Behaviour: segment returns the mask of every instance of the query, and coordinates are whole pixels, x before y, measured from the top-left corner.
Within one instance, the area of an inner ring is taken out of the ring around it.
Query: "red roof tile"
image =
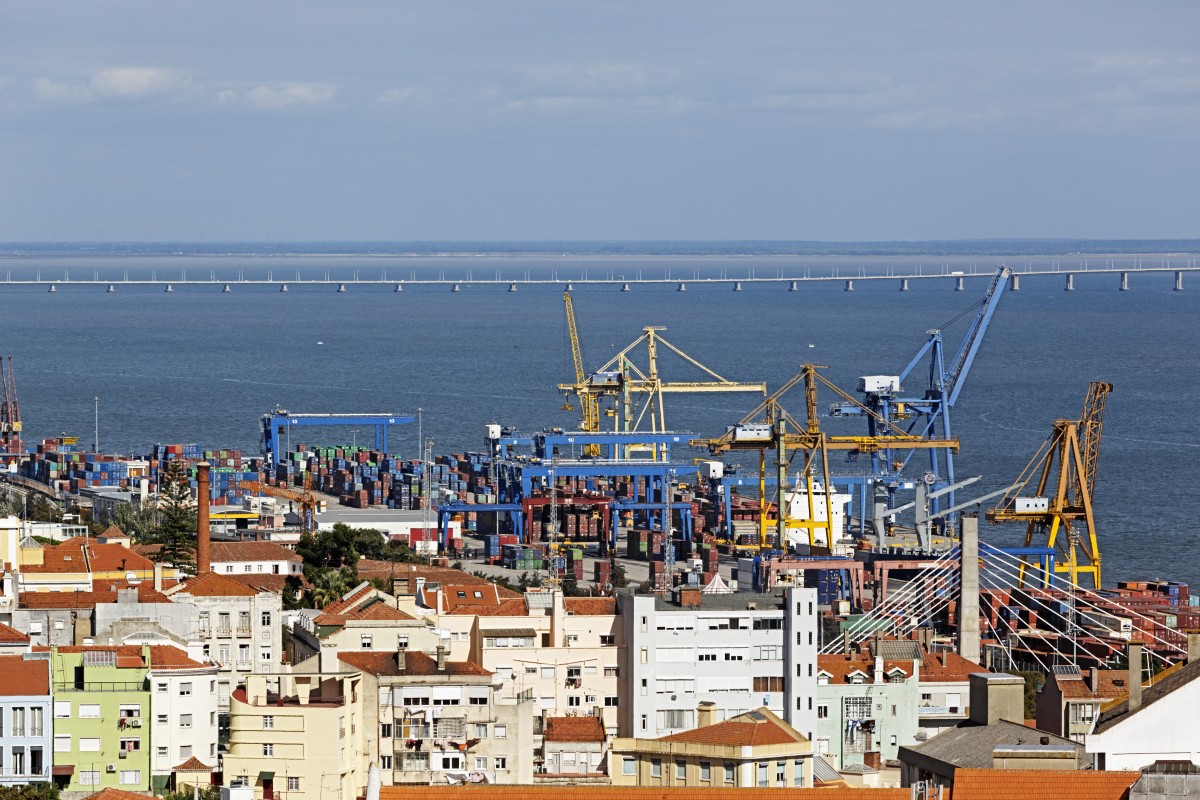
[[[600,719],[591,715],[571,717],[547,717],[545,721],[546,727],[544,735],[544,741],[571,742],[596,742],[603,743],[606,739],[604,727]]]
[[[380,800],[797,800],[802,797],[818,800],[910,800],[910,789],[854,788],[841,787],[813,789],[774,788],[631,787],[581,784],[577,785],[479,785],[447,786],[409,785],[385,786],[381,788]]]
[[[616,615],[616,599],[609,597],[602,598],[598,597],[567,597],[563,599],[565,611],[575,615],[600,616],[611,616]]]
[[[187,653],[179,648],[168,645],[150,645],[150,669],[155,670],[184,669],[202,669],[211,665],[198,662],[190,658]]]
[[[30,642],[30,637],[18,630],[0,622],[0,644],[22,644]]]
[[[944,656],[940,654],[936,655],[925,653],[919,674],[920,683],[968,682],[970,674],[989,672],[986,668],[963,657],[952,651],[947,651]]]
[[[275,542],[263,541],[241,541],[237,542],[211,542],[211,561],[215,563],[236,562],[275,561],[302,562],[302,557],[293,551]]]
[[[213,767],[206,765],[193,756],[184,762],[172,768],[172,771],[179,772],[209,772],[213,771]]]
[[[436,659],[418,651],[405,651],[405,668],[402,672],[398,667],[396,652],[359,651],[339,653],[339,660],[355,668],[376,676],[416,675],[421,676],[446,675],[468,675],[487,676],[493,673],[470,661],[446,661],[445,671],[438,671]]]
[[[73,592],[66,591],[58,592],[20,592],[19,597],[19,607],[31,609],[79,609],[94,608],[99,604],[117,603],[117,590],[109,591]],[[147,581],[137,585],[139,603],[171,603],[169,598],[153,589],[153,585]]]
[[[725,721],[663,737],[659,740],[696,744],[707,744],[739,747],[807,742],[807,739],[773,714],[764,708],[739,715]]]
[[[954,775],[953,800],[1029,800],[1033,798],[1054,798],[1058,800],[1125,800],[1129,795],[1129,789],[1142,775],[1138,772],[1074,771],[1037,771],[973,769],[957,769]]]
[[[85,798],[85,800],[147,800],[147,795],[113,788],[109,787],[102,790]]]
[[[21,571],[32,574],[65,573],[90,571],[95,572],[146,571],[153,569],[153,562],[123,545],[115,543],[102,544],[82,537],[74,537],[57,545],[44,547],[42,552],[43,564],[23,566]]]
[[[242,583],[217,573],[209,572],[187,579],[184,583],[181,593],[197,597],[247,597],[256,596],[258,592]]]
[[[0,696],[32,696],[49,694],[49,660],[28,660],[19,655],[0,656],[0,674],[5,677],[0,683]]]
[[[858,670],[866,674],[865,682],[869,683],[874,680],[874,661],[855,654],[848,656],[840,654],[828,655],[818,654],[818,670],[831,674],[830,683],[848,683],[851,675]],[[895,661],[885,660],[883,664],[883,671],[886,679],[888,673],[898,669],[907,677],[911,677],[913,670],[913,661]]]

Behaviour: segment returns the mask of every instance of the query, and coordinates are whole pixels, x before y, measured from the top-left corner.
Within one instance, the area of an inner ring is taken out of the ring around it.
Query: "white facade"
[[[1192,679],[1178,686],[1156,702],[1144,703],[1152,697],[1145,698],[1143,707],[1112,722],[1106,722],[1102,717],[1096,729],[1085,741],[1086,752],[1092,755],[1095,768],[1106,770],[1139,770],[1157,760],[1183,760],[1195,763],[1200,761],[1200,680]],[[1200,666],[1194,663],[1184,666],[1183,670],[1200,673]],[[1154,689],[1146,689],[1146,695]]]
[[[218,669],[215,664],[201,668],[154,668],[147,674],[151,695],[151,715],[149,720],[141,719],[141,725],[151,724],[150,739],[154,748],[151,754],[151,770],[154,775],[170,775],[172,768],[194,757],[210,767],[217,767],[218,719]]]
[[[622,671],[626,689],[620,715],[622,737],[657,738],[697,727],[697,704],[706,701],[715,704],[714,723],[765,706],[811,740],[816,729],[816,692],[817,614],[815,589],[791,588],[780,596],[739,593],[735,595],[703,595],[702,606],[682,608],[650,595],[617,595],[627,646]]]
[[[225,561],[211,561],[211,571],[225,575],[265,574],[298,575],[303,573],[303,561],[284,559],[276,559]]]

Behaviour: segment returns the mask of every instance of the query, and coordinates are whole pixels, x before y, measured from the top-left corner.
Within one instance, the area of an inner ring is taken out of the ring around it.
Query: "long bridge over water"
[[[750,268],[745,276],[733,276],[725,269],[718,275],[701,275],[698,270],[683,278],[665,270],[663,277],[645,277],[639,269],[631,275],[609,271],[598,277],[581,270],[579,277],[563,277],[555,272],[537,277],[528,272],[519,277],[475,277],[469,270],[465,277],[446,277],[444,271],[435,277],[418,277],[415,269],[405,277],[389,276],[388,269],[366,278],[354,269],[352,278],[332,277],[327,270],[322,277],[302,277],[299,271],[286,276],[267,270],[265,277],[248,277],[241,270],[233,278],[219,278],[214,270],[204,277],[189,277],[185,269],[170,277],[160,277],[155,269],[148,276],[130,277],[126,270],[120,279],[102,278],[96,270],[90,278],[71,277],[68,269],[56,277],[43,276],[41,269],[33,278],[13,278],[10,271],[0,287],[41,288],[53,293],[64,287],[99,288],[111,293],[122,287],[160,287],[167,293],[178,287],[210,288],[229,293],[236,287],[277,287],[283,293],[294,287],[320,287],[345,292],[351,287],[388,288],[401,293],[408,288],[443,288],[456,293],[466,288],[495,288],[515,292],[524,287],[556,287],[571,291],[580,286],[607,286],[627,293],[640,286],[672,286],[682,293],[690,286],[726,286],[737,292],[754,285],[778,285],[794,292],[807,284],[841,283],[845,291],[854,291],[856,284],[891,282],[901,291],[908,291],[913,283],[953,280],[956,291],[964,291],[967,280],[995,277],[995,270],[965,269],[878,271],[833,268],[826,274],[813,274],[810,269],[801,274],[786,274],[780,269],[775,275],[759,276]],[[1165,260],[1157,266],[1138,264],[1126,267],[1055,266],[1011,271],[1010,290],[1019,291],[1022,278],[1060,276],[1066,291],[1074,290],[1076,276],[1112,276],[1115,288],[1128,292],[1130,275],[1159,274],[1173,277],[1173,290],[1182,291],[1184,273],[1200,272],[1200,259],[1190,257],[1183,266]]]

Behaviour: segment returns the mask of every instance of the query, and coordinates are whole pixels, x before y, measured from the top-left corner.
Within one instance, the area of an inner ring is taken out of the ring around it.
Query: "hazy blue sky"
[[[1200,2],[1077,1],[996,3],[865,0],[754,2],[328,2],[0,1],[0,240],[818,239],[863,240],[1008,236],[1177,237],[1200,235]]]

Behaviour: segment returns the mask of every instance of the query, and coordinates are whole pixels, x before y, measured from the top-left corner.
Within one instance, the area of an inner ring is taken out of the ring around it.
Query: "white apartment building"
[[[816,730],[817,597],[814,589],[791,588],[771,594],[702,594],[698,588],[683,588],[671,598],[620,593],[617,597],[626,646],[621,671],[626,689],[619,715],[621,737],[648,739],[658,738],[696,727],[698,704],[705,702],[715,704],[713,722],[719,722],[764,706],[811,740]]]
[[[211,570],[219,574],[256,574],[299,575],[303,573],[303,558],[293,551],[276,542],[262,541],[245,541],[215,542],[211,542]]]
[[[183,652],[167,646],[152,647],[151,668],[147,675],[151,693],[151,723],[150,739],[154,748],[151,757],[151,775],[168,777],[176,768],[194,758],[213,769],[217,767],[219,670],[217,665],[200,663],[189,658]],[[159,781],[154,785],[163,785],[166,781]],[[139,724],[146,725],[144,718]]]
[[[247,673],[277,673],[282,655],[282,597],[271,592],[256,590],[215,572],[191,578],[167,592],[172,601],[186,603],[194,607],[197,615],[194,639],[200,641],[203,656],[217,663],[219,670],[217,693],[219,711],[228,712],[230,693]]]

